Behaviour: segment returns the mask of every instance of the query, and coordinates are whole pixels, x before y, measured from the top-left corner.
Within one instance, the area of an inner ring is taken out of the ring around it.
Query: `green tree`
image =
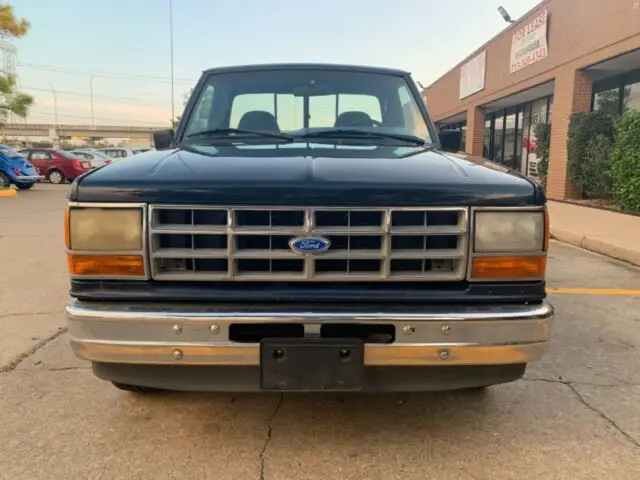
[[[30,95],[18,92],[16,89],[16,80],[14,75],[6,74],[0,74],[0,122],[6,121],[7,116],[10,112],[24,118],[27,115],[29,108],[33,103],[33,99]],[[7,4],[0,3],[0,38],[5,39],[11,39],[20,38],[27,34],[30,26],[29,22],[25,19],[17,19],[13,11],[13,7]]]
[[[13,7],[4,3],[0,3],[0,37],[5,38],[20,38],[27,34],[31,24],[25,19],[17,19],[13,11]]]
[[[29,108],[33,103],[33,97],[27,94],[21,93],[16,91],[16,80],[14,75],[0,75],[0,121],[5,122],[9,113],[13,113],[22,118],[26,117]]]

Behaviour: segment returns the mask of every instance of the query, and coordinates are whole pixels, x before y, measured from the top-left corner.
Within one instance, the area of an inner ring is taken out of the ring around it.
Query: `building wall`
[[[484,124],[481,105],[554,79],[554,109],[548,183],[548,195],[552,198],[568,198],[575,193],[566,177],[566,135],[570,114],[590,110],[591,84],[589,77],[582,73],[583,68],[620,54],[640,47],[640,0],[544,0],[534,9],[470,55],[454,68],[423,91],[430,112],[436,122],[463,112],[467,114],[467,135],[473,140],[467,141],[466,152],[477,154],[483,147],[476,142],[482,142],[481,130]],[[546,8],[548,12],[548,57],[513,74],[509,72],[512,34],[517,29],[530,21]],[[483,50],[487,51],[486,62],[485,89],[462,100],[459,99],[460,66]]]

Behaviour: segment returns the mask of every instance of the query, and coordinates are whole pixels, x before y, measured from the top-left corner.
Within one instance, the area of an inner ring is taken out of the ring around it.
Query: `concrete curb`
[[[0,198],[3,197],[15,197],[17,194],[16,190],[11,188],[5,188],[7,189],[2,188],[1,190],[0,188]]]
[[[551,235],[554,239],[591,251],[610,257],[630,263],[634,265],[640,266],[640,251],[635,251],[619,247],[612,244],[591,238],[587,236],[582,236],[566,231],[556,229],[551,227]]]

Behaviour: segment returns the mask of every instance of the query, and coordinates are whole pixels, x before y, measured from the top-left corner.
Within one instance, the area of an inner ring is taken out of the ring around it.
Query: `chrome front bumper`
[[[39,175],[20,175],[14,177],[16,181],[31,181],[35,182],[36,181],[43,180],[45,176]]]
[[[81,358],[101,363],[164,365],[259,366],[260,348],[259,343],[237,343],[229,340],[230,324],[253,323],[296,323],[304,325],[306,335],[318,334],[321,324],[335,323],[390,324],[395,326],[396,338],[392,344],[365,344],[365,366],[499,365],[531,362],[542,357],[549,339],[553,309],[547,301],[532,305],[446,306],[387,310],[379,313],[362,307],[301,309],[234,308],[217,306],[204,306],[75,302],[66,306],[71,344],[75,353]]]

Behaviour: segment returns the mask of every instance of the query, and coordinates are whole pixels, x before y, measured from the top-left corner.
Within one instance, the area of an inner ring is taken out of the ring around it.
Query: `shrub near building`
[[[611,158],[610,172],[612,180],[614,198],[617,205],[624,210],[635,212],[640,212],[640,113],[630,111],[616,120],[615,127],[616,139]]]
[[[576,113],[571,117],[568,135],[568,172],[572,181],[580,190],[584,198],[593,199],[603,199],[610,198],[612,194],[612,184],[610,172],[610,162],[613,149],[615,134],[614,117],[607,113],[598,111]]]

